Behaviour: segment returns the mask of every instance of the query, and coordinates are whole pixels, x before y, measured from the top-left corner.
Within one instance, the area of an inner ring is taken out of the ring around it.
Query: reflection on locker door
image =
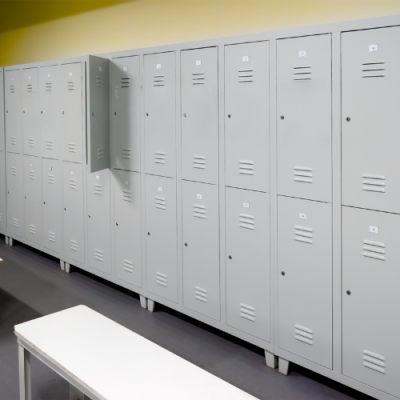
[[[111,154],[111,166],[118,169],[134,171],[140,172],[140,118],[139,113],[140,109],[139,105],[140,95],[140,71],[139,56],[130,57],[114,58],[110,64],[112,87],[110,104]]]
[[[226,185],[230,186],[269,192],[269,42],[259,42],[225,46],[225,135],[226,157]]]
[[[278,194],[315,200],[331,202],[331,35],[318,35],[305,37],[277,40],[277,100]]]
[[[400,301],[399,283],[400,279],[400,252],[398,241],[400,234],[400,216],[386,213],[353,208],[343,207],[343,302],[343,373],[352,378],[397,397],[400,397],[400,388],[399,384],[400,368],[399,362],[400,354],[400,348],[398,344],[400,335],[400,320],[398,316],[398,305]]]
[[[84,211],[84,193],[83,168],[81,164],[67,162],[63,162],[63,205],[64,209],[63,218],[63,255],[81,263],[85,263],[84,234],[85,230]]]
[[[269,220],[269,194],[231,188],[226,188],[226,237],[227,321],[228,325],[266,341],[271,342],[271,284]]]
[[[220,320],[220,278],[219,241],[219,215],[218,186],[194,182],[182,181],[182,196],[183,208],[182,212],[183,224],[183,288],[184,306],[216,320]]]
[[[5,124],[4,117],[4,83],[3,79],[4,75],[3,76],[3,72],[0,68],[0,93],[2,94],[0,97],[0,151],[5,151],[5,137],[4,132],[5,134],[4,128]]]
[[[84,126],[83,88],[84,90],[83,81],[82,65],[79,61],[78,63],[67,64],[60,67],[60,106],[61,110],[60,117],[61,149],[62,160],[66,161],[77,162],[82,163],[83,159]]]
[[[42,241],[42,192],[41,183],[42,179],[41,164],[41,159],[38,157],[24,155],[24,191],[25,233],[24,235],[27,240],[40,245]]]
[[[400,60],[397,43],[400,38],[400,27],[394,27],[346,33],[342,33],[342,178],[343,204],[364,208],[400,213],[400,160],[398,153],[400,142],[399,132],[400,126],[400,116],[397,105],[400,101]]]
[[[175,303],[178,301],[177,273],[177,222],[176,199],[176,183],[175,179],[146,175],[146,253],[147,287],[148,291],[154,293]]]
[[[278,197],[278,344],[280,348],[323,366],[327,368],[332,368],[332,225],[331,204],[284,197]]]
[[[148,173],[171,177],[176,177],[176,134],[175,117],[176,107],[175,103],[176,99],[175,58],[175,52],[168,52],[159,54],[145,55],[144,60],[145,85],[145,171]]]
[[[113,178],[114,212],[114,238],[115,260],[115,273],[116,277],[135,286],[142,287],[142,242],[141,205],[140,174],[135,172],[112,170]]]
[[[9,70],[5,72],[5,106],[6,112],[5,116],[6,142],[6,147],[7,151],[18,153],[22,153],[22,90],[20,70]]]
[[[181,51],[181,55],[182,133],[182,179],[215,184],[218,184],[218,55],[216,46],[211,48]]]
[[[6,203],[6,167],[5,152],[0,150],[0,233],[6,234],[7,224],[7,217],[6,212],[7,214]]]
[[[63,195],[62,164],[60,160],[42,159],[42,169],[43,205],[42,209],[43,215],[43,243],[44,247],[57,253],[62,253],[63,211],[62,203]]]

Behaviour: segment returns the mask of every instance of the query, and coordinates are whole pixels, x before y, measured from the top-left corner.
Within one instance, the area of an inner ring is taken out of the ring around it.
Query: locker
[[[85,232],[84,207],[84,195],[83,166],[80,164],[67,162],[63,162],[63,205],[64,209],[63,218],[63,255],[81,263],[85,263],[85,246],[84,242]]]
[[[232,188],[226,188],[226,256],[227,322],[230,326],[266,341],[271,342],[271,282],[270,249],[269,194]]]
[[[41,166],[41,159],[38,157],[23,155],[24,171],[24,205],[25,227],[24,236],[26,240],[36,243],[37,245],[41,245],[42,239],[42,192],[41,183],[42,179]]]
[[[315,200],[330,202],[332,197],[331,188],[332,163],[331,154],[331,35],[321,35],[286,39],[277,41],[277,128],[278,194]]]
[[[7,225],[7,221],[6,196],[6,167],[5,152],[0,150],[0,233],[6,234]]]
[[[18,153],[22,153],[22,92],[20,70],[16,69],[17,70],[11,70],[5,71],[5,115],[6,143],[6,147],[7,151]]]
[[[332,223],[331,204],[284,197],[279,196],[278,201],[278,344],[281,349],[285,350],[332,370]]]
[[[147,274],[146,278],[148,291],[176,303],[178,302],[177,262],[177,227],[176,182],[174,179],[156,176],[146,175],[146,268]]]
[[[43,193],[42,197],[43,203],[42,209],[43,217],[43,243],[44,247],[57,253],[61,254],[62,250],[63,216],[63,188],[62,163],[60,160],[46,159],[42,158],[42,187]]]
[[[377,29],[352,32],[342,34],[342,192],[342,203],[348,205],[377,210],[400,213],[400,188],[398,184],[400,177],[400,161],[397,150],[400,140],[398,133],[400,125],[400,115],[397,108],[400,98],[400,77],[398,73],[400,66],[400,54],[398,50],[397,42],[400,37],[400,27]]]
[[[257,190],[265,192],[269,192],[269,46],[269,42],[258,42],[225,46],[225,122],[226,186]]]
[[[4,70],[0,69],[0,151],[5,151],[5,133],[4,126],[5,128],[4,113],[4,82],[3,80],[4,76],[3,71]]]
[[[182,205],[183,251],[183,292],[184,306],[199,313],[219,321],[221,317],[220,312],[220,289],[219,218],[218,186],[194,182],[182,181]]]
[[[112,89],[110,101],[111,152],[111,168],[140,172],[140,76],[140,69],[139,56],[114,58],[110,64],[111,74],[111,85]]]
[[[175,120],[176,104],[175,52],[167,52],[167,53],[144,55],[145,89],[145,169],[146,173],[155,174],[170,177],[176,177],[176,124]]]
[[[142,287],[142,235],[141,212],[141,178],[139,173],[127,171],[112,170],[113,178],[114,216],[114,234],[115,264],[115,273],[117,278],[130,283],[138,287]]]
[[[41,142],[40,117],[39,88],[39,75],[38,68],[22,69],[22,94],[23,112],[22,116],[23,134],[23,148],[24,154],[35,156],[40,156]]]
[[[400,367],[398,362],[400,355],[400,348],[398,344],[400,333],[400,320],[398,316],[398,305],[400,301],[400,294],[398,288],[398,283],[400,279],[400,250],[398,244],[398,238],[400,234],[400,216],[374,211],[343,207],[343,242],[343,296],[342,300],[343,308],[343,373],[352,378],[400,398],[400,387],[398,381],[400,373]]]
[[[182,179],[215,184],[218,183],[218,60],[217,47],[181,51],[181,89],[182,103],[181,107],[182,115]]]

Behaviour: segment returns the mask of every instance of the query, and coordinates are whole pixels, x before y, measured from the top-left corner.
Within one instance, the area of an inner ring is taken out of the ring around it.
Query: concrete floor
[[[0,236],[0,256],[4,261],[0,266],[0,400],[15,400],[19,398],[17,351],[16,339],[13,333],[14,325],[51,313],[77,305],[84,304],[204,369],[260,399],[299,400],[344,399],[371,399],[371,398],[297,366],[292,366],[290,374],[286,377],[265,366],[262,350],[165,307],[159,306],[154,314],[142,309],[137,295],[78,269],[74,269],[70,275],[61,271],[57,260],[18,243],[12,248],[5,245],[4,236]],[[68,400],[68,384],[54,372],[32,357],[32,400]],[[68,337],[64,341],[68,346]]]

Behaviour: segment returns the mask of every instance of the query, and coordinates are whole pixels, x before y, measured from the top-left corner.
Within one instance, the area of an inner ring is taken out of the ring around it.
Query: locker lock
[[[279,118],[282,120],[284,120],[284,116],[283,115]]]
[[[64,110],[63,112],[62,110],[62,114],[65,114]]]
[[[114,111],[114,115],[117,115],[116,111],[115,113]]]
[[[346,291],[347,295],[351,295],[351,291],[349,290]]]
[[[148,232],[149,237],[150,236],[150,232]]]
[[[45,204],[45,201],[43,201],[43,204]]]
[[[230,256],[227,258],[232,259],[232,256],[228,255]]]
[[[22,112],[25,114],[25,111]]]
[[[282,276],[285,276],[285,272],[283,270],[281,273]]]
[[[119,226],[119,223],[117,221],[116,226]]]
[[[228,118],[231,118],[231,114],[228,114]]]
[[[64,208],[65,211],[68,209]]]
[[[146,116],[149,116],[149,113],[146,113]]]
[[[45,112],[41,111],[41,115],[42,114]]]
[[[91,218],[91,215],[89,213],[88,217]]]
[[[7,113],[10,111],[6,110],[6,114]]]
[[[186,113],[182,115],[185,117],[186,118],[187,117]]]
[[[348,116],[346,119],[347,122],[350,122],[351,120],[350,116],[349,118]]]
[[[25,199],[28,197],[24,196]]]
[[[94,116],[94,112],[91,112],[91,115]]]
[[[186,242],[185,244],[186,248],[188,245]]]
[[[8,193],[9,194],[10,194],[9,190]]]

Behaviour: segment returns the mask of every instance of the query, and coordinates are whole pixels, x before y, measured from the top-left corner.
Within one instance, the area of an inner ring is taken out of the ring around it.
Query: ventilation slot
[[[10,85],[10,93],[14,94],[16,92],[15,85]]]
[[[202,205],[196,204],[194,204],[193,213],[194,211],[194,217],[200,218],[202,219],[206,219],[206,207]]]
[[[103,193],[102,185],[100,184],[94,184],[94,194],[98,195],[102,195]]]
[[[299,325],[295,325],[295,339],[307,344],[312,345],[313,345],[313,331],[310,329],[303,327]]]
[[[48,183],[50,184],[54,184],[55,182],[55,178],[54,174],[48,174]]]
[[[35,225],[31,224],[29,226],[29,233],[33,235],[37,234],[36,233],[36,230]]]
[[[164,164],[165,164],[165,152],[155,152],[154,155],[154,159],[155,163]]]
[[[294,169],[294,181],[299,182],[312,183],[312,168],[308,167],[301,167],[295,166]]]
[[[123,261],[123,268],[126,272],[133,273],[133,262],[125,259]]]
[[[239,160],[239,172],[240,174],[249,175],[254,175],[254,162],[250,161],[243,160]]]
[[[12,226],[16,228],[18,227],[18,222],[17,218],[12,218]]]
[[[240,317],[250,321],[255,322],[255,308],[241,303],[240,306]]]
[[[165,210],[166,208],[166,201],[165,197],[161,197],[157,196],[155,198],[155,207],[159,209]]]
[[[17,140],[15,136],[12,136],[10,140],[11,145],[17,145]]]
[[[363,240],[363,256],[380,260],[385,260],[385,244],[383,243],[367,240]]]
[[[159,285],[166,287],[167,285],[167,275],[163,274],[164,273],[157,272],[156,275],[156,283]]]
[[[385,62],[383,61],[384,62],[379,62],[363,63],[362,66],[362,78],[372,78],[385,77]]]
[[[76,144],[71,142],[71,143],[68,144],[68,152],[72,153],[76,153]]]
[[[78,250],[78,242],[74,240],[70,240],[70,249],[73,251],[77,252]]]
[[[311,228],[304,227],[300,226],[295,226],[295,230],[294,233],[295,237],[294,237],[296,241],[300,241],[300,242],[312,244],[313,242],[312,237],[313,239],[313,232]]]
[[[46,150],[54,150],[54,142],[50,140],[46,141]]]
[[[254,230],[255,228],[255,223],[254,216],[247,214],[242,214],[239,214],[239,226],[242,228]]]
[[[195,299],[205,303],[207,303],[207,290],[204,289],[196,286],[195,289]]]
[[[384,357],[374,353],[364,350],[363,353],[363,364],[365,367],[381,373],[385,375],[385,359]]]
[[[48,236],[48,240],[51,242],[55,243],[56,241],[56,236],[54,232],[49,231]]]
[[[2,214],[0,212],[0,221],[2,221]]]
[[[75,190],[77,189],[77,183],[76,179],[70,178],[69,181],[69,188]]]
[[[312,67],[310,66],[297,66],[293,68],[293,80],[311,80],[312,78]]]
[[[68,81],[67,88],[68,86],[68,91],[74,91],[75,89],[75,82],[73,81]]]
[[[154,87],[161,87],[165,86],[165,79],[164,75],[155,75],[157,76],[154,76],[153,84],[154,82]]]
[[[131,159],[131,149],[129,148],[125,148],[127,149],[121,149],[121,158],[124,159]]]
[[[35,174],[34,170],[29,170],[28,173],[28,178],[32,180],[36,179],[35,178]]]
[[[122,77],[121,80],[121,86],[119,87],[124,88],[129,88],[130,86],[130,78],[126,77]]]
[[[385,176],[381,175],[371,174],[363,174],[363,190],[368,191],[378,192],[385,193]]]
[[[100,159],[104,159],[105,155],[105,150],[104,148],[100,148],[98,149],[97,150],[97,159],[100,160]]]
[[[127,190],[128,191],[122,191],[122,200],[124,201],[131,202],[132,200],[132,192]]]
[[[31,84],[27,84],[27,92],[32,93],[33,91],[33,85]]]
[[[17,176],[17,167],[13,166],[12,168],[11,166],[11,173],[13,176]]]
[[[34,147],[34,138],[28,138],[28,147]]]
[[[205,73],[193,73],[192,76],[192,84],[195,85],[204,85],[205,83]]]
[[[96,249],[95,250],[95,259],[98,261],[103,262],[104,260],[104,254],[102,250]]]
[[[201,169],[205,169],[206,167],[206,158],[203,156],[193,156],[193,168]]]
[[[45,91],[53,91],[53,83],[51,82],[46,82],[45,85]]]
[[[252,68],[247,70],[239,70],[238,73],[238,78],[239,78],[238,82],[241,83],[248,83],[253,82],[253,77],[254,77]]]
[[[104,78],[99,76],[97,76],[96,79],[96,87],[103,88],[104,86]]]

